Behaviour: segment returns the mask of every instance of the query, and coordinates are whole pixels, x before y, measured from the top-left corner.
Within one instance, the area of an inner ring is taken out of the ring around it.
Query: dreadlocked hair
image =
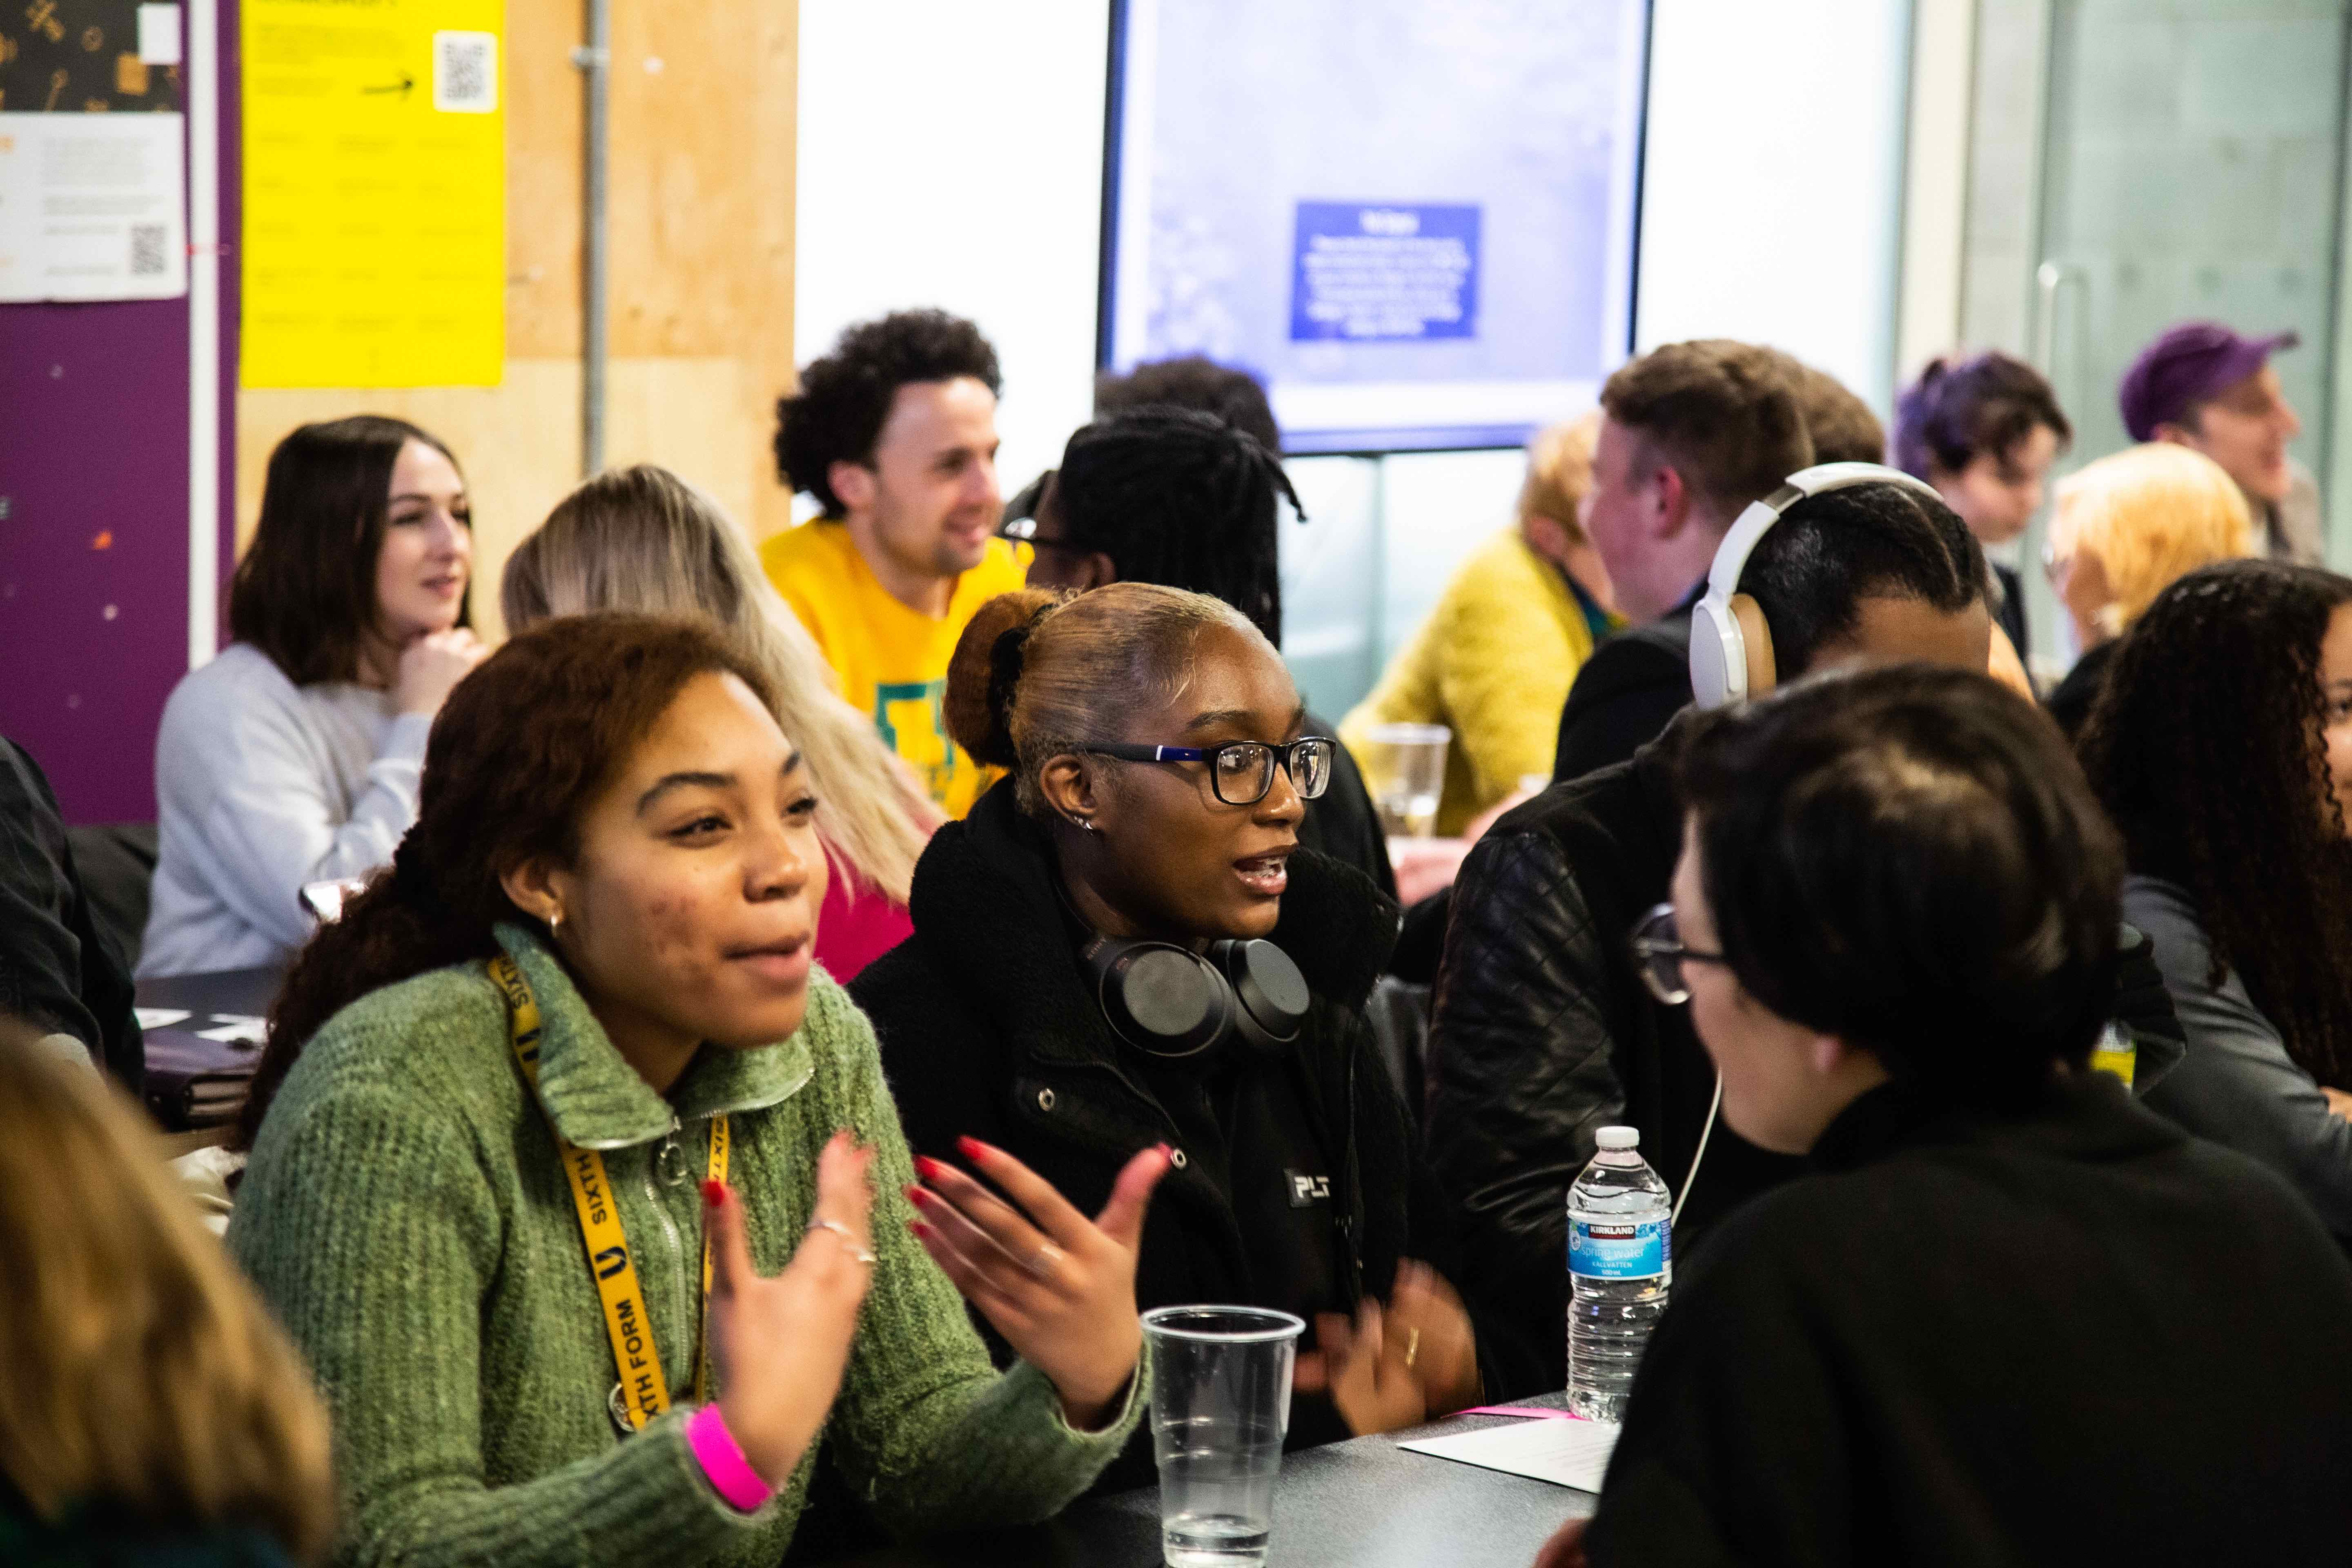
[[[432,726],[421,782],[419,812],[392,865],[300,950],[269,1017],[267,1047],[238,1127],[237,1146],[250,1148],[277,1090],[310,1039],[335,1013],[368,993],[433,969],[496,954],[495,924],[529,920],[507,897],[500,879],[531,858],[572,863],[583,814],[691,679],[710,672],[738,677],[773,715],[776,701],[762,666],[704,620],[605,612],[549,620],[510,639],[454,689]]]
[[[1124,412],[1083,426],[1069,438],[1058,469],[1053,500],[1069,546],[1110,556],[1121,581],[1154,584],[1212,595],[1237,608],[1278,648],[1282,618],[1276,528],[1278,498],[1304,515],[1278,457],[1254,437],[1210,415],[1188,409],[1151,405]]]
[[[2244,559],[2215,564],[2181,577],[2156,598],[2123,640],[2079,744],[2089,779],[2126,838],[2131,868],[2186,888],[2211,942],[2213,984],[2233,968],[2296,1062],[2323,1084],[2352,1088],[2352,982],[2341,961],[2352,948],[2352,853],[2325,755],[2326,696],[2319,677],[2320,648],[2336,608],[2352,601],[2352,580],[2318,569]]]

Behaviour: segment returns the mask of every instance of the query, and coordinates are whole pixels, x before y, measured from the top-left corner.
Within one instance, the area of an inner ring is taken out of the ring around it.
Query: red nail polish
[[[707,1205],[716,1208],[722,1205],[726,1190],[725,1184],[716,1179],[706,1179],[702,1184],[702,1194]]]
[[[933,1233],[930,1227],[919,1220],[909,1221],[908,1227],[910,1233],[919,1238],[928,1239]]]
[[[919,1207],[931,1196],[924,1188],[915,1184],[909,1184],[903,1189],[906,1195],[911,1203]]]
[[[928,1156],[918,1156],[914,1159],[914,1165],[919,1176],[926,1181],[935,1181],[943,1168],[940,1163]]]
[[[957,1146],[967,1159],[976,1162],[980,1161],[992,1152],[988,1146],[969,1136],[963,1136],[957,1139]]]

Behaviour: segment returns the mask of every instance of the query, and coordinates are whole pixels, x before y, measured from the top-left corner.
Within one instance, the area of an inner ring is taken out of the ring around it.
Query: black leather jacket
[[[1425,1151],[1432,1168],[1465,1216],[1460,1286],[1478,1326],[1493,1397],[1516,1397],[1565,1384],[1566,1191],[1594,1152],[1597,1129],[1617,1123],[1640,1129],[1642,1153],[1677,1194],[1684,1192],[1713,1097],[1716,1074],[1682,1007],[1661,1006],[1643,988],[1627,944],[1633,923],[1667,896],[1683,829],[1674,765],[1685,725],[1678,722],[1627,762],[1556,785],[1504,817],[1469,854],[1458,876],[1427,1049]],[[1736,1205],[1803,1170],[1804,1161],[1759,1150],[1717,1121],[1674,1232],[1674,1254],[1682,1258]],[[2114,1013],[2139,1037],[2139,1090],[2180,1059],[2183,1037],[2144,939],[2129,931]]]

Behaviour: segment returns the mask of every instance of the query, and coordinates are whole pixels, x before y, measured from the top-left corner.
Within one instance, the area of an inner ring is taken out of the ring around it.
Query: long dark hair
[[[2352,601],[2352,580],[2320,569],[2234,560],[2180,577],[2155,599],[2122,642],[2079,744],[2091,781],[2126,837],[2133,869],[2175,881],[2188,890],[2211,943],[2216,984],[2227,967],[2239,973],[2252,1001],[2280,1031],[2291,1057],[2322,1083],[2352,1087],[2352,973],[2342,967],[2352,948],[2352,847],[2328,775],[2323,735],[2326,697],[2319,678],[2320,647],[2336,608]]]
[[[528,920],[506,897],[502,874],[536,857],[568,865],[576,856],[581,816],[691,679],[711,671],[736,675],[774,712],[773,694],[760,665],[705,622],[614,612],[551,620],[508,641],[455,689],[433,724],[423,773],[418,820],[402,841],[393,865],[301,950],[270,1016],[267,1048],[238,1131],[239,1146],[250,1147],[275,1093],[308,1041],[335,1013],[367,993],[425,971],[496,953],[495,923]]]
[[[379,623],[374,574],[388,519],[389,489],[399,451],[414,439],[457,464],[446,444],[405,420],[366,414],[299,427],[278,443],[269,460],[257,531],[231,581],[227,608],[230,636],[267,654],[296,685],[355,679],[364,636]],[[455,624],[470,626],[470,579]]]

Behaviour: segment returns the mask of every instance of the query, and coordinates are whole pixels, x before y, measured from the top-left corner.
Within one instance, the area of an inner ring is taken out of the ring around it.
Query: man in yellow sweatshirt
[[[1001,510],[994,415],[1001,381],[995,351],[971,321],[927,309],[895,313],[848,328],[832,352],[802,369],[799,392],[780,400],[774,448],[782,482],[813,495],[823,515],[768,540],[761,553],[770,581],[818,643],[851,705],[870,713],[886,743],[909,763],[945,813],[961,817],[992,776],[949,739],[942,713],[946,670],[962,629],[987,599],[1023,587],[1026,563],[995,532]]]

